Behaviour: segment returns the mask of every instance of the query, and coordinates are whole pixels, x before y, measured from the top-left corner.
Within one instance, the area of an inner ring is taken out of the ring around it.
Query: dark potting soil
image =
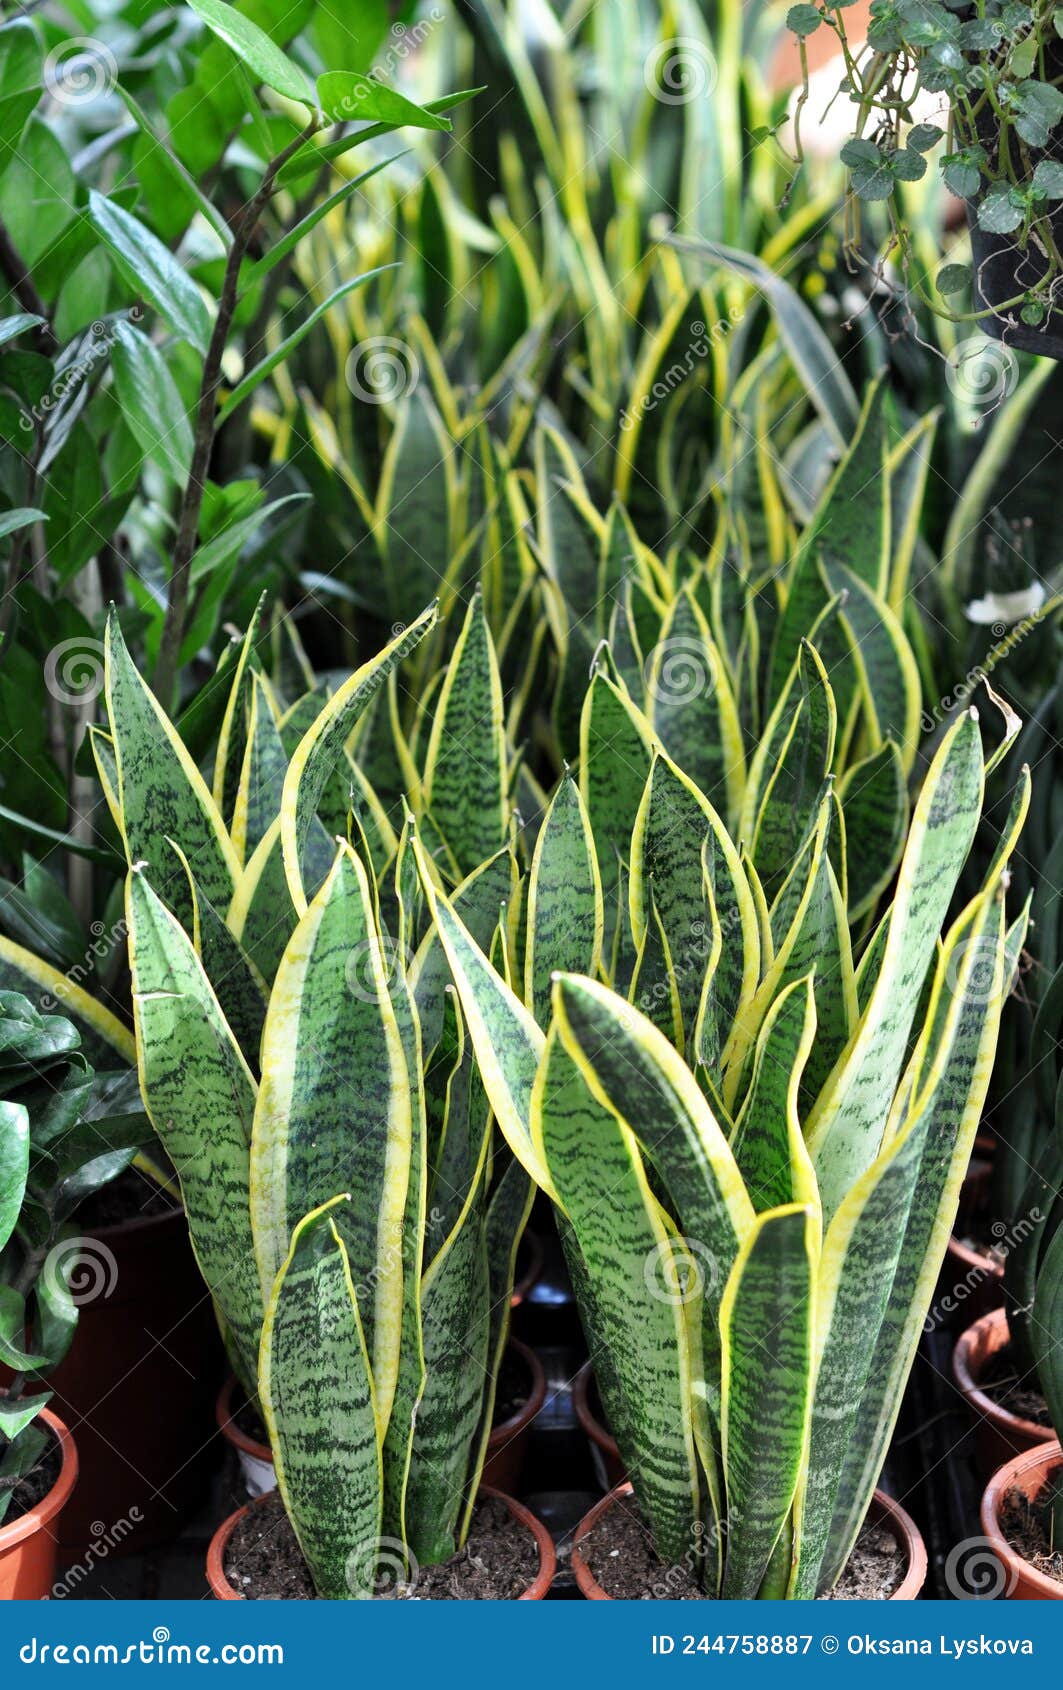
[[[630,1497],[609,1509],[581,1542],[581,1551],[599,1585],[613,1600],[704,1600],[704,1594],[698,1587],[689,1568],[680,1565],[665,1567],[657,1557],[639,1512]],[[887,1599],[904,1579],[905,1560],[893,1537],[882,1527],[866,1525],[829,1600]]]
[[[1017,1489],[1011,1489],[1005,1497],[1000,1512],[1001,1529],[1007,1541],[1016,1552],[1040,1572],[1051,1578],[1063,1583],[1063,1549],[1053,1548],[1037,1505]]]
[[[701,1600],[705,1597],[688,1568],[681,1565],[666,1567],[657,1555],[633,1497],[623,1497],[607,1510],[580,1542],[580,1550],[595,1579],[608,1596],[615,1600]]]
[[[10,1504],[4,1516],[3,1524],[8,1525],[34,1508],[56,1484],[62,1466],[61,1446],[50,1428],[46,1428],[48,1435],[48,1443],[37,1462],[22,1478],[14,1490]]]
[[[531,1378],[525,1360],[520,1354],[507,1347],[503,1355],[499,1370],[492,1423],[495,1428],[518,1414],[528,1400],[531,1388]]]
[[[864,1527],[835,1587],[822,1599],[829,1600],[881,1600],[890,1598],[903,1581],[906,1569],[905,1556],[891,1533],[882,1526],[868,1524]]]
[[[130,1221],[169,1214],[179,1208],[179,1202],[148,1176],[130,1166],[115,1179],[88,1198],[77,1212],[77,1223],[85,1231],[98,1230]]]
[[[980,1388],[999,1408],[1041,1426],[1051,1427],[1051,1420],[1045,1400],[1030,1378],[1020,1378],[1011,1357],[1010,1345],[993,1354],[980,1380]]]
[[[477,1505],[466,1547],[446,1563],[420,1569],[414,1582],[379,1591],[378,1600],[504,1600],[519,1598],[535,1578],[539,1563],[537,1546],[525,1528],[515,1521],[503,1504],[490,1497]],[[251,1600],[316,1599],[313,1584],[278,1492],[273,1492],[241,1519],[227,1545],[224,1570],[231,1585]]]

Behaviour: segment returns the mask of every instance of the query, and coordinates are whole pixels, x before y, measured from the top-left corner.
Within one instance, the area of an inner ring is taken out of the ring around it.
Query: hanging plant
[[[978,324],[985,332],[1022,349],[1063,358],[1063,251],[1063,8],[1017,0],[977,0],[977,4],[951,5],[938,0],[873,0],[866,48],[853,48],[847,36],[843,10],[851,0],[830,7],[804,2],[791,7],[786,23],[798,38],[804,76],[797,109],[797,153],[801,158],[800,116],[809,94],[805,41],[821,27],[836,32],[845,66],[841,89],[858,108],[855,126],[840,155],[849,177],[847,243],[855,251],[862,203],[885,202],[890,219],[889,255],[899,258],[908,285],[941,315]],[[972,247],[972,264],[945,263],[930,287],[916,267],[903,202],[903,185],[924,178],[934,151],[947,189],[965,202]],[[925,95],[940,96],[944,125],[917,120],[917,102]],[[969,292],[971,310],[960,310],[956,302]]]

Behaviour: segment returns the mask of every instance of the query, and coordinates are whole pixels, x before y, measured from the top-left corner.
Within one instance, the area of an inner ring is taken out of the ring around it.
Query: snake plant
[[[379,1564],[415,1567],[447,1558],[464,1541],[484,1457],[519,1239],[533,1194],[530,1178],[494,1133],[459,1009],[438,966],[411,851],[413,810],[395,837],[347,750],[371,702],[435,621],[432,609],[333,692],[283,709],[257,663],[252,629],[229,676],[212,792],[179,734],[131,663],[115,618],[108,628],[106,679],[109,733],[96,735],[100,769],[128,851],[127,915],[138,1064],[145,1105],[178,1174],[194,1247],[246,1394],[260,1403],[274,1451],[279,1488],[321,1596],[371,1595]],[[471,604],[428,730],[422,779],[410,786],[423,844],[439,857],[433,869],[489,948],[516,877],[506,796],[509,777],[499,681],[481,604]]]
[[[129,1065],[119,1057],[120,1031],[110,1044],[110,1067],[97,1072],[88,1059],[79,1028],[65,1015],[41,1012],[21,993],[1,990],[0,999],[0,1361],[11,1375],[0,1401],[0,1522],[9,1509],[15,1489],[47,1447],[48,1433],[36,1420],[52,1393],[40,1389],[45,1376],[62,1361],[74,1337],[81,1303],[113,1289],[113,1260],[77,1234],[76,1217],[80,1205],[129,1166],[138,1150],[153,1140]]]
[[[712,806],[633,710],[601,676],[584,704],[578,786],[566,780],[555,797],[529,890],[524,989],[490,962],[418,853],[423,885],[452,972],[491,1106],[513,1152],[555,1203],[604,1404],[661,1561],[691,1566],[708,1595],[815,1597],[835,1584],[860,1528],[882,1463],[944,1247],[989,1078],[1001,1007],[1015,967],[1026,918],[1005,922],[1006,865],[1029,800],[1024,778],[998,849],[973,898],[949,924],[949,906],[980,815],[985,764],[973,711],[956,723],[936,754],[915,804],[890,905],[855,961],[845,914],[849,868],[844,814],[828,780],[801,786],[773,749],[777,801],[767,838],[788,844],[765,885]],[[624,864],[633,954],[601,952],[605,864]],[[606,696],[614,703],[613,731],[597,760],[587,754],[595,713]],[[824,679],[817,718],[837,708]]]

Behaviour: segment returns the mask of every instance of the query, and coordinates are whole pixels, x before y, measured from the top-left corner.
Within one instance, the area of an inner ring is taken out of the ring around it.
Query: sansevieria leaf
[[[292,900],[298,913],[303,914],[318,884],[304,885],[303,857],[320,800],[349,738],[369,704],[395,667],[414,649],[436,621],[437,611],[433,604],[397,635],[383,650],[356,670],[327,702],[293,754],[284,782],[281,818],[281,835],[284,865]]]
[[[448,664],[435,710],[424,775],[424,798],[463,876],[469,873],[501,847],[506,831],[506,752],[503,722],[503,701],[496,657],[479,593],[474,598]]]
[[[955,884],[972,840],[981,804],[983,780],[979,731],[974,713],[967,713],[956,724],[939,747],[920,793],[899,874],[880,971],[861,1023],[819,1097],[806,1129],[827,1217],[833,1215],[844,1194],[877,1153],[922,985]]]
[[[143,871],[132,870],[127,884],[127,914],[138,1062],[142,1092],[149,1117],[178,1174],[192,1242],[202,1275],[222,1314],[235,1349],[233,1359],[246,1392],[254,1398],[263,1301],[255,1261],[248,1193],[250,1174],[249,1151],[257,1088],[189,938],[152,890]]]
[[[341,842],[331,873],[294,932],[273,983],[262,1041],[262,1077],[253,1133],[251,1203],[256,1253],[264,1296],[269,1294],[294,1228],[302,1216],[343,1190],[358,1194],[358,1201],[337,1211],[332,1222],[341,1234],[358,1291],[359,1312],[370,1354],[383,1435],[394,1393],[399,1361],[403,1274],[400,1248],[411,1150],[411,1089],[405,1054],[387,983],[386,949],[377,930],[372,897],[361,862],[350,847]]]
[[[108,714],[114,744],[122,831],[130,864],[143,862],[149,865],[153,887],[190,929],[193,920],[186,877],[167,840],[178,840],[194,868],[199,886],[217,908],[227,909],[240,867],[216,804],[177,731],[131,661],[116,614],[108,618],[105,642],[105,682]]]
[[[351,1201],[341,1194],[340,1200],[320,1207],[298,1223],[269,1300],[262,1336],[261,1401],[274,1455],[278,1485],[320,1597],[331,1600],[371,1596],[377,1574],[382,1503],[382,1468],[373,1380],[349,1262],[337,1221]]]

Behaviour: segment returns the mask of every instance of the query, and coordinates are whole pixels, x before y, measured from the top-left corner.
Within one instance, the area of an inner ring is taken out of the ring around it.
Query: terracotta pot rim
[[[508,1494],[490,1485],[481,1484],[477,1497],[488,1497],[501,1501],[516,1521],[530,1532],[535,1541],[539,1556],[539,1568],[533,1580],[516,1600],[543,1600],[549,1590],[556,1572],[556,1550],[548,1529],[526,1506]],[[217,1529],[208,1547],[206,1568],[208,1581],[213,1595],[218,1600],[250,1600],[229,1583],[224,1566],[225,1552],[238,1523],[254,1508],[261,1506],[271,1499],[275,1493],[269,1492],[246,1503],[226,1518]]]
[[[948,1243],[948,1254],[957,1258],[969,1269],[977,1268],[983,1272],[985,1276],[994,1280],[1002,1280],[1004,1272],[1003,1264],[989,1253],[976,1250],[961,1242],[956,1234],[951,1234]]]
[[[532,1388],[528,1398],[512,1417],[492,1428],[488,1443],[488,1453],[509,1442],[529,1424],[541,1410],[545,1401],[547,1387],[545,1374],[538,1356],[521,1340],[511,1336],[506,1346],[514,1349],[525,1363],[531,1378]],[[217,1426],[222,1435],[233,1447],[258,1460],[273,1465],[273,1454],[270,1447],[255,1440],[242,1431],[234,1417],[231,1401],[238,1382],[231,1373],[221,1387],[216,1401],[215,1414]]]
[[[238,1383],[234,1374],[230,1374],[221,1387],[216,1402],[215,1413],[218,1429],[227,1442],[238,1450],[261,1461],[273,1464],[273,1455],[270,1447],[255,1440],[241,1430],[234,1417],[232,1399]]]
[[[907,1558],[907,1568],[900,1584],[887,1600],[910,1600],[917,1597],[925,1582],[928,1565],[926,1546],[913,1520],[896,1500],[876,1488],[868,1510],[868,1517],[877,1514],[879,1522],[889,1531]],[[623,1480],[595,1504],[581,1520],[574,1533],[571,1549],[571,1564],[580,1593],[588,1600],[613,1600],[597,1581],[580,1548],[582,1541],[608,1509],[620,1498],[634,1493],[630,1480]]]
[[[525,1227],[521,1241],[527,1248],[530,1258],[528,1268],[520,1280],[514,1285],[510,1299],[510,1306],[513,1310],[521,1305],[542,1274],[544,1262],[544,1251],[542,1241],[538,1233],[530,1227]]]
[[[58,1440],[61,1454],[60,1470],[54,1485],[34,1507],[9,1523],[0,1526],[0,1556],[46,1527],[59,1513],[70,1497],[78,1476],[78,1456],[72,1433],[62,1420],[48,1408],[42,1408],[36,1418],[45,1424]]]
[[[1037,1593],[1036,1599],[1063,1600],[1063,1583],[1042,1572],[1013,1548],[1002,1529],[999,1518],[1000,1504],[1017,1482],[1032,1470],[1040,1469],[1046,1483],[1053,1470],[1063,1464],[1063,1449],[1058,1441],[1040,1444],[1008,1461],[993,1474],[986,1487],[981,1500],[980,1514],[983,1531],[1008,1577],[1008,1595],[1020,1580]]]
[[[573,1405],[581,1428],[594,1444],[606,1454],[619,1461],[620,1457],[618,1445],[611,1434],[595,1415],[589,1404],[589,1390],[594,1377],[593,1363],[589,1360],[580,1367],[574,1378],[572,1388]]]
[[[1002,1431],[1038,1444],[1054,1442],[1055,1434],[1051,1428],[1016,1414],[996,1403],[980,1386],[979,1373],[974,1370],[974,1352],[982,1336],[993,1336],[1001,1326],[1005,1329],[1005,1340],[986,1354],[985,1361],[1010,1345],[1010,1335],[1007,1330],[1007,1313],[1003,1307],[989,1312],[975,1321],[961,1333],[954,1347],[952,1361],[953,1376],[973,1413],[991,1422]]]
[[[506,1348],[515,1351],[526,1365],[531,1381],[531,1390],[528,1397],[518,1410],[506,1420],[493,1426],[489,1435],[488,1452],[493,1453],[495,1449],[509,1442],[529,1425],[545,1404],[547,1384],[545,1372],[538,1357],[532,1349],[520,1339],[511,1336],[507,1342]]]

